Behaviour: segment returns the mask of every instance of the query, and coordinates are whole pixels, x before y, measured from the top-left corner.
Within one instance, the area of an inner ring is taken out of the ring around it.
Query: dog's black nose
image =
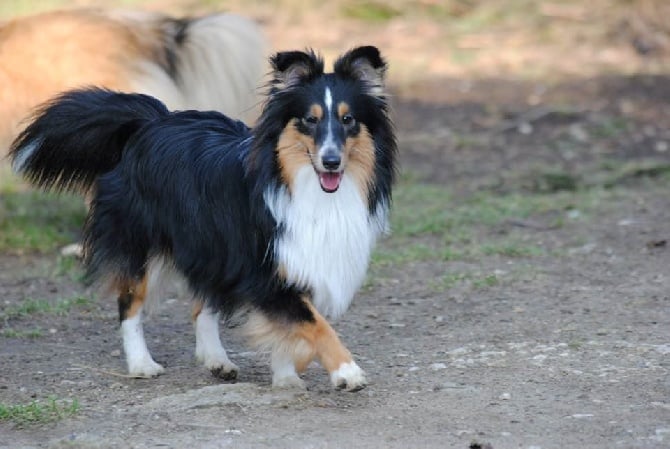
[[[337,154],[327,154],[322,157],[322,163],[325,169],[330,170],[336,170],[340,167],[341,161],[341,157]]]

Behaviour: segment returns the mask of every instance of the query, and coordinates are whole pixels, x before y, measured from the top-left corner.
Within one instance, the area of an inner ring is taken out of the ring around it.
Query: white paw
[[[296,375],[290,375],[280,376],[274,375],[272,384],[273,388],[296,389],[305,390],[306,386],[303,380]]]
[[[357,391],[363,389],[367,384],[364,371],[353,361],[341,364],[339,368],[330,374],[332,384],[339,389],[343,389],[347,391]]]
[[[230,361],[225,353],[216,356],[210,354],[206,355],[196,352],[196,358],[208,369],[209,369],[213,376],[229,381],[236,380],[239,372],[239,369],[237,365]]]
[[[157,376],[163,373],[165,370],[163,366],[157,363],[149,356],[138,360],[128,360],[128,371],[130,376],[142,378],[149,378]]]

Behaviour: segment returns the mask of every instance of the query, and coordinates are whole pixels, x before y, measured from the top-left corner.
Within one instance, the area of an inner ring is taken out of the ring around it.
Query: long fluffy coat
[[[130,370],[150,375],[161,371],[137,336],[138,316],[156,260],[169,260],[184,277],[206,310],[228,314],[241,310],[252,310],[250,333],[256,343],[273,351],[274,384],[294,383],[311,358],[317,357],[331,374],[332,383],[354,390],[366,384],[362,373],[321,314],[338,316],[346,309],[364,278],[374,240],[385,231],[395,170],[396,143],[382,86],[386,65],[375,47],[359,47],[343,55],[335,64],[334,73],[323,73],[323,63],[314,53],[284,52],[273,57],[274,80],[258,125],[252,129],[217,112],[171,112],[159,101],[148,96],[94,89],[65,93],[45,106],[12,147],[13,168],[43,188],[95,191],[85,229],[85,260],[90,276],[109,279],[119,292],[119,311]],[[229,362],[222,347],[211,350],[225,367]]]

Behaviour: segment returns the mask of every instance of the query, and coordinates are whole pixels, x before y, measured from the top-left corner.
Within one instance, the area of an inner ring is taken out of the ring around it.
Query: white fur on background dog
[[[255,119],[259,104],[258,91],[262,76],[266,70],[265,55],[267,48],[259,27],[252,21],[233,14],[218,14],[200,18],[189,28],[189,37],[184,43],[178,70],[182,90],[186,99],[182,108],[190,108],[204,110],[214,109],[233,117],[249,121]]]
[[[348,307],[355,293],[364,281],[372,248],[377,238],[386,228],[385,211],[379,211],[372,218],[368,211],[367,199],[361,198],[360,189],[346,171],[338,190],[332,193],[326,193],[319,186],[318,178],[312,166],[305,166],[298,170],[290,194],[285,187],[278,189],[270,188],[265,193],[265,200],[276,221],[285,228],[284,234],[275,244],[277,259],[287,272],[287,280],[303,287],[313,287],[313,304],[322,315],[338,318]]]

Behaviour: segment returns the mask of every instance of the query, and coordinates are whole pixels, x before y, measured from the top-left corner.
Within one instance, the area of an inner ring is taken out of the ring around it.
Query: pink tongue
[[[321,173],[320,172],[319,177],[320,183],[323,190],[330,193],[336,191],[339,187],[342,177],[342,173],[340,172],[335,173],[329,172]]]

